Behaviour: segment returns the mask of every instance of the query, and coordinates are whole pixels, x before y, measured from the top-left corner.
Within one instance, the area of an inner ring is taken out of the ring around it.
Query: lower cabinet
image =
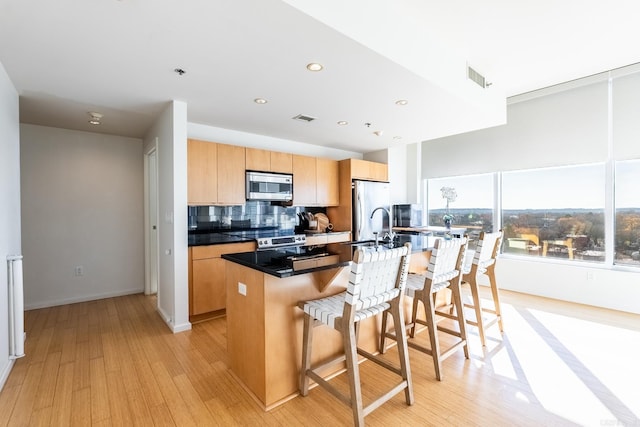
[[[221,258],[222,254],[246,252],[252,252],[257,248],[254,242],[237,243],[189,247],[189,310],[190,320],[202,320],[220,314],[226,308],[225,261]]]

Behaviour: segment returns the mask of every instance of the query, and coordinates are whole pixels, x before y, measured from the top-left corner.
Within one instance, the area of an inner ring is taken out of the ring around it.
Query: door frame
[[[158,139],[156,136],[153,143],[144,154],[144,228],[145,250],[145,278],[144,291],[145,295],[158,294],[159,290],[158,282],[159,278],[159,250],[158,191]],[[155,241],[153,238],[152,226],[155,226]],[[152,273],[155,265],[155,275]],[[153,210],[152,203],[156,204]],[[155,284],[154,282],[153,277],[155,277]],[[154,174],[153,178],[150,174]]]

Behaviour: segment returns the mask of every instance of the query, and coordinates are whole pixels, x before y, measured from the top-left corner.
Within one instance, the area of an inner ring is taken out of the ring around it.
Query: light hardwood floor
[[[227,368],[224,317],[193,325],[193,330],[172,335],[155,311],[155,297],[133,295],[26,312],[26,357],[17,361],[0,395],[0,425],[222,425],[319,426],[351,424],[351,411],[322,389],[314,387],[307,398],[298,397],[269,412],[263,412],[236,382]],[[506,333],[501,337],[493,327],[485,351],[480,345],[477,333],[470,327],[471,360],[465,360],[461,351],[444,361],[442,383],[435,380],[431,358],[410,350],[416,404],[408,408],[401,393],[365,418],[369,426],[407,425],[550,426],[579,425],[601,426],[640,425],[640,316],[599,309],[502,291]],[[395,380],[370,361],[360,364],[365,400]],[[386,354],[395,361],[394,348]]]

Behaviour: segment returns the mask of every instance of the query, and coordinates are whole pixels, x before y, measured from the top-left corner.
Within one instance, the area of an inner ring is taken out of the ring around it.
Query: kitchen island
[[[326,268],[282,277],[278,277],[236,262],[230,262],[227,257],[226,268],[227,300],[227,348],[230,368],[241,384],[264,409],[268,410],[298,395],[298,379],[301,362],[303,312],[296,307],[299,301],[324,297],[344,291],[349,279],[349,264]],[[323,344],[318,345],[314,357],[320,360],[343,352],[340,334],[327,328],[318,328],[315,339]],[[374,336],[374,325],[362,325],[361,338],[366,341]],[[371,340],[371,349],[375,348],[375,341]]]
[[[303,312],[297,307],[299,301],[321,298],[339,293],[345,290],[349,280],[351,252],[350,245],[337,244],[331,253],[340,256],[335,264],[300,270],[288,270],[271,260],[279,251],[258,251],[251,253],[222,255],[226,261],[227,327],[227,346],[230,369],[240,383],[266,411],[298,395],[299,370],[301,365]],[[330,328],[318,328],[314,333],[314,349],[312,363],[343,353],[341,335]],[[412,259],[416,261],[410,269],[416,272],[425,270],[433,240],[417,236],[398,236],[398,245],[408,241],[413,242]],[[359,346],[370,352],[376,352],[380,334],[380,318],[370,318],[360,324]],[[342,369],[341,365],[326,373],[330,375]]]

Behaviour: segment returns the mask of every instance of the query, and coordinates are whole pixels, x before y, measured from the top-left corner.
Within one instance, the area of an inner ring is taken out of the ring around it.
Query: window
[[[491,232],[493,228],[494,182],[494,174],[483,174],[454,177],[428,179],[427,184],[427,209],[428,215],[427,222],[429,226],[444,226],[443,218],[447,211],[447,198],[443,197],[443,189],[450,188],[455,192],[455,200],[451,199],[448,205],[448,211],[453,216],[452,227],[461,227],[466,228],[470,239],[470,248],[474,248],[474,242],[482,231]]]
[[[640,160],[633,160],[629,161],[615,162],[615,236],[614,240],[615,244],[615,249],[614,264],[640,266],[640,193],[637,188],[640,181]]]
[[[508,172],[502,173],[502,221],[504,232],[503,252],[542,257],[553,257],[571,260],[582,260],[596,262],[605,262],[604,215],[605,187],[605,168],[603,163],[587,165]]]

